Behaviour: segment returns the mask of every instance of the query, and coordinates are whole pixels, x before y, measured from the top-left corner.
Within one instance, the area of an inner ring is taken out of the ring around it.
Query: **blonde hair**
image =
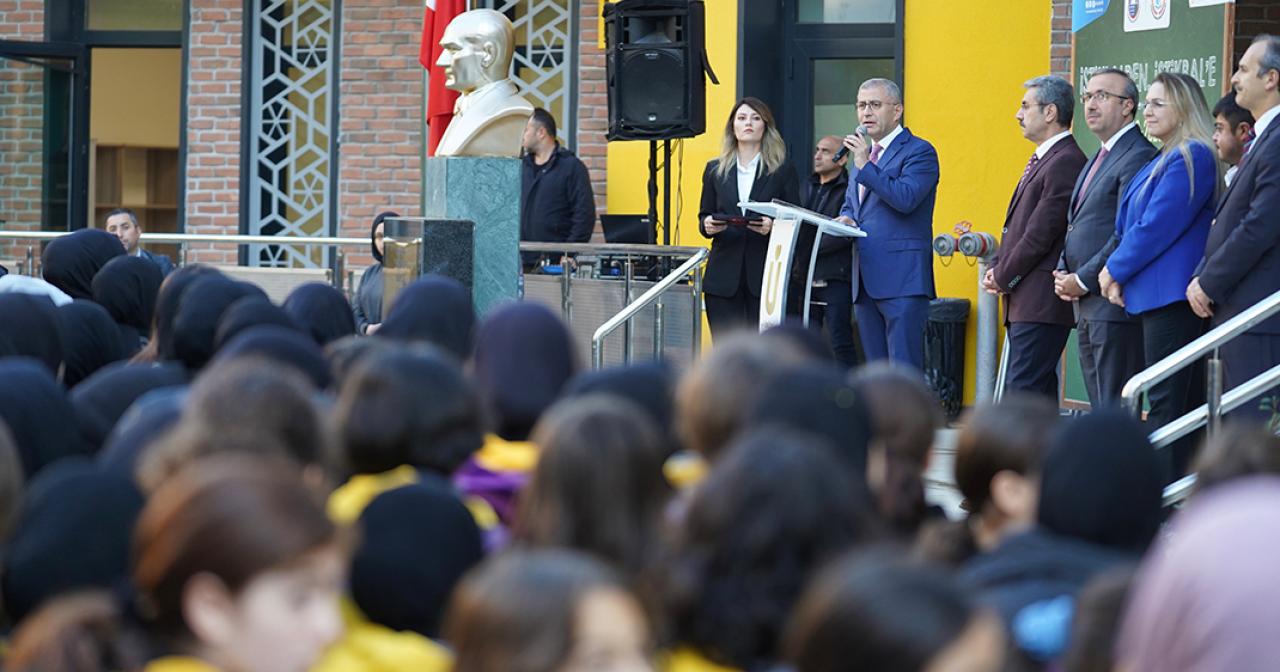
[[[1190,189],[1189,201],[1194,198],[1195,184],[1194,166],[1191,149],[1193,143],[1203,144],[1214,154],[1216,167],[1215,196],[1222,181],[1222,167],[1216,156],[1212,139],[1213,131],[1211,113],[1198,82],[1188,75],[1164,71],[1156,75],[1155,82],[1164,85],[1167,105],[1177,114],[1178,122],[1168,141],[1162,141],[1158,162],[1143,185],[1146,190],[1163,169],[1175,150],[1181,155],[1187,167]]]
[[[784,163],[786,156],[786,146],[777,128],[774,116],[768,106],[758,98],[746,97],[734,105],[727,120],[716,172],[717,176],[722,178],[729,173],[738,159],[737,140],[734,131],[734,119],[738,110],[745,105],[755,111],[765,123],[765,129],[762,140],[760,153],[766,174],[772,174]]]

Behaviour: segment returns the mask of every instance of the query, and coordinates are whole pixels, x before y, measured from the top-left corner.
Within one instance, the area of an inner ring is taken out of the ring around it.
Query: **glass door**
[[[83,48],[78,45],[0,41],[0,227],[7,229],[61,231],[82,227],[86,219],[85,115],[76,112],[87,104],[87,78],[83,70]]]

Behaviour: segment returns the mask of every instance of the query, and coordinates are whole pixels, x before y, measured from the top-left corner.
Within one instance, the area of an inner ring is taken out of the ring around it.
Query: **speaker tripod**
[[[662,143],[663,149],[663,214],[662,219],[658,221],[657,210],[657,173],[658,140],[649,141],[649,178],[648,187],[649,207],[648,216],[650,225],[654,227],[654,234],[653,239],[656,243],[657,222],[662,221],[662,244],[669,247],[671,243],[670,233],[671,179],[671,143],[670,139],[664,139]]]

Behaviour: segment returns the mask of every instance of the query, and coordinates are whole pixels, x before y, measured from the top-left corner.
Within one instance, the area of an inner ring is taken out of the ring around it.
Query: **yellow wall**
[[[1023,93],[1022,82],[1048,72],[1051,12],[1049,2],[1025,0],[1014,2],[958,2],[954,0],[906,0],[905,27],[904,88],[907,123],[914,133],[930,141],[939,153],[941,177],[934,219],[934,233],[948,231],[960,220],[972,221],[974,229],[999,235],[1011,193],[1034,147],[1022,137],[1014,116]],[[945,268],[935,256],[935,282],[939,297],[968,297],[976,311],[977,271],[958,256]],[[967,339],[965,401],[970,404],[974,398],[976,325],[976,313],[971,311]]]
[[[1014,2],[964,2],[953,0],[905,0],[905,99],[907,126],[936,146],[941,162],[941,180],[934,220],[935,232],[950,231],[956,222],[969,219],[977,230],[999,234],[1010,195],[1033,148],[1020,134],[1014,117],[1025,80],[1048,72],[1051,10],[1048,2],[1021,0]],[[706,3],[708,54],[722,85],[707,87],[707,133],[685,141],[682,185],[683,199],[675,245],[706,245],[695,227],[702,168],[718,153],[721,127],[735,99],[738,1],[714,0]],[[614,213],[647,213],[647,142],[613,142],[607,148],[607,209]],[[935,263],[938,296],[970,298],[976,310],[977,272],[958,257],[948,267]],[[974,393],[976,320],[971,316],[967,340],[965,400],[971,404]]]
[[[114,145],[119,144],[177,148],[179,143],[181,71],[181,49],[111,49],[99,48],[93,50],[90,107],[90,137],[100,144]]]

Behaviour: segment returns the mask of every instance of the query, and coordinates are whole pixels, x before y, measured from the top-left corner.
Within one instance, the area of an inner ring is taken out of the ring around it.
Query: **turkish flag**
[[[452,117],[458,93],[445,87],[445,71],[435,65],[442,51],[439,42],[450,21],[465,10],[466,0],[426,0],[419,56],[419,63],[429,71],[428,82],[428,101],[426,114],[428,127],[427,156],[434,156],[437,147]]]

